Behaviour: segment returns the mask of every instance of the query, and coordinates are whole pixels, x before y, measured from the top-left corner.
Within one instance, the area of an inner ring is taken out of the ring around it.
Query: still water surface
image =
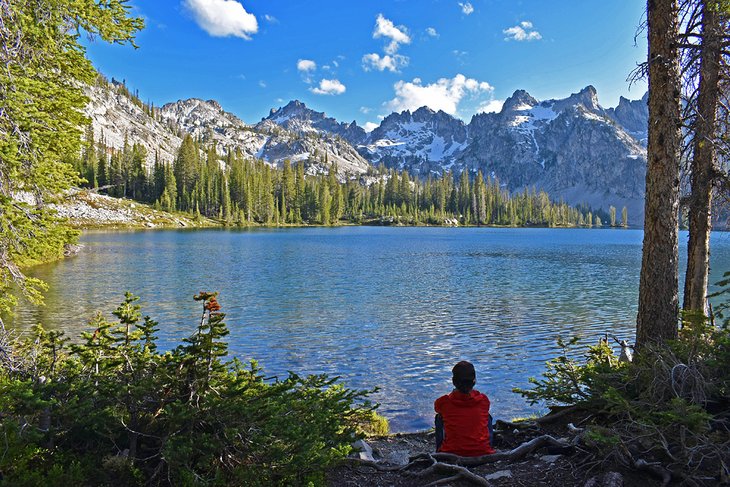
[[[494,416],[508,418],[537,412],[510,390],[542,372],[546,360],[556,355],[555,337],[580,335],[586,343],[595,343],[604,332],[633,339],[643,232],[636,230],[345,227],[241,231],[209,230],[185,231],[99,232],[83,234],[84,251],[73,259],[34,268],[32,274],[50,283],[46,308],[22,307],[12,326],[23,329],[38,321],[76,337],[97,309],[109,313],[128,290],[142,297],[143,311],[160,322],[161,347],[171,348],[194,330],[200,312],[191,296],[202,290],[220,291],[219,299],[227,316],[231,352],[242,359],[256,358],[268,376],[284,376],[286,372],[339,374],[350,387],[381,389],[374,397],[395,431],[410,431],[431,427],[433,399],[450,390],[450,368],[461,359],[471,360],[478,370],[477,388],[491,396]],[[713,235],[712,279],[715,283],[730,266],[730,234]]]

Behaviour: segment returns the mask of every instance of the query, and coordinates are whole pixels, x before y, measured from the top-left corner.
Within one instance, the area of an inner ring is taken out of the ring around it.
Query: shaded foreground
[[[615,464],[607,459],[597,456],[587,427],[592,421],[591,415],[573,408],[566,408],[542,418],[514,423],[497,420],[494,441],[497,454],[474,458],[457,457],[449,454],[435,454],[434,431],[428,431],[371,438],[367,441],[372,448],[374,463],[355,459],[330,471],[327,478],[329,487],[352,486],[379,486],[422,487],[426,485],[472,486],[477,485],[508,486],[565,486],[574,485],[596,487],[641,485],[647,487],[662,485],[666,479],[649,464],[640,461],[632,468]]]

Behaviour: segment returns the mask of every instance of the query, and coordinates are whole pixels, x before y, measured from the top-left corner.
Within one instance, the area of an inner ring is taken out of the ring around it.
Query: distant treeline
[[[212,145],[208,147],[186,134],[172,165],[156,161],[151,169],[146,168],[147,151],[142,145],[125,143],[122,151],[109,148],[101,141],[96,143],[89,127],[84,148],[75,165],[88,187],[106,187],[109,195],[145,202],[167,211],[181,211],[218,219],[232,225],[251,225],[371,223],[442,224],[454,221],[466,225],[545,226],[626,226],[628,218],[624,207],[619,223],[614,208],[607,214],[553,202],[546,192],[533,189],[511,194],[501,186],[498,179],[465,171],[457,178],[449,171],[438,177],[429,175],[426,179],[412,178],[405,170],[400,172],[380,166],[369,174],[338,181],[336,165],[332,165],[328,174],[306,175],[303,161],[295,164],[285,161],[282,169],[276,169],[262,161],[248,158],[234,150],[221,157]]]

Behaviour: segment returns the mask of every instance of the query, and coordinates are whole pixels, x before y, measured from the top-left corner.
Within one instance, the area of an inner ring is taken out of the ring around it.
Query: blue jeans
[[[440,451],[439,450],[444,439],[444,430],[443,419],[440,414],[436,414],[435,419],[435,429],[436,451]],[[489,443],[492,447],[493,431],[493,419],[490,413],[488,417],[488,421]]]

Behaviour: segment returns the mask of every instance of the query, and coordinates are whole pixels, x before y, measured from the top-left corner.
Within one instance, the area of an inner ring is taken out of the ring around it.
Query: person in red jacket
[[[450,394],[442,396],[435,401],[434,406],[436,413],[436,448],[438,452],[447,452],[462,456],[478,456],[495,453],[491,445],[492,433],[492,419],[490,415],[490,402],[487,396],[473,388],[476,382],[476,375],[474,367],[470,362],[462,361],[453,366],[452,372],[453,376],[452,381],[455,388]]]

